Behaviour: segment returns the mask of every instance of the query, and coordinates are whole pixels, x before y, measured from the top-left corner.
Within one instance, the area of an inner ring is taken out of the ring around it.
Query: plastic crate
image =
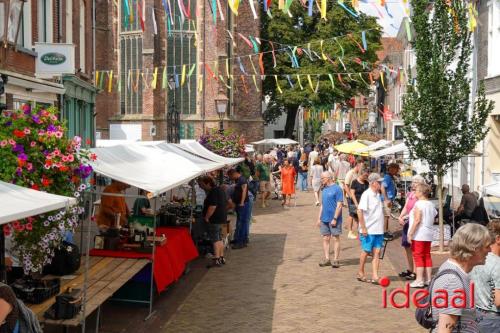
[[[32,304],[39,304],[52,297],[60,292],[60,279],[53,279],[31,280],[22,280],[22,279],[15,282],[12,287],[17,297],[27,303]]]

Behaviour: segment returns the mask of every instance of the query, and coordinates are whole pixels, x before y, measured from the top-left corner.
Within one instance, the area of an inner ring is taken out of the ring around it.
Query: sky
[[[374,16],[378,18],[378,23],[383,27],[385,36],[393,37],[397,34],[402,18],[406,15],[404,9],[404,5],[402,0],[388,0],[386,1],[389,13],[394,17],[390,17],[385,8],[378,5],[378,1],[368,0],[365,2],[362,0],[360,2],[360,10],[365,13],[369,15]],[[381,19],[380,14],[383,14]]]

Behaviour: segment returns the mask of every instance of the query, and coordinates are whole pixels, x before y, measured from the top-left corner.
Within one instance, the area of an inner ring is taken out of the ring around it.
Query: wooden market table
[[[44,312],[50,308],[55,302],[55,296],[40,304],[33,305],[29,305],[30,309],[34,312],[42,323],[66,327],[73,327],[81,325],[89,315],[97,309],[98,313],[97,326],[99,323],[99,318],[100,306],[137,273],[147,265],[150,261],[146,259],[117,258],[93,256],[89,258],[89,269],[87,279],[87,292],[85,308],[85,317],[82,312],[73,319],[61,320],[50,320],[43,317]],[[74,274],[72,279],[61,279],[61,294],[69,288],[79,289],[83,290],[85,266],[85,258],[82,256],[82,263],[80,269]]]

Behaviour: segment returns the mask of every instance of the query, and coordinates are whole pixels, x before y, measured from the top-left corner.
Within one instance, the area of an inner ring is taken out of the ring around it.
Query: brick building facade
[[[18,108],[25,103],[47,106],[54,105],[60,108],[62,117],[67,120],[69,135],[79,135],[85,139],[94,140],[94,121],[93,117],[95,93],[91,78],[93,69],[92,34],[92,0],[2,0],[0,4],[0,41],[2,45],[0,49],[0,73],[6,75],[8,80],[4,97],[4,102],[9,110]],[[45,79],[37,78],[35,74],[35,64],[37,56],[34,45],[36,43],[75,44],[74,74],[66,74],[55,78]],[[12,19],[12,13],[17,19]]]
[[[108,80],[110,71],[116,74],[112,92],[104,91],[97,96],[97,130],[101,138],[143,140],[166,140],[166,114],[175,108],[180,114],[180,138],[196,138],[210,129],[219,127],[219,118],[216,110],[215,99],[222,94],[228,98],[229,106],[224,119],[224,128],[231,128],[244,135],[249,142],[263,137],[263,122],[261,114],[261,95],[253,89],[247,94],[240,78],[240,70],[235,57],[253,53],[241,39],[236,38],[240,32],[244,36],[259,36],[260,21],[254,19],[248,5],[239,6],[239,16],[232,15],[228,8],[221,8],[225,21],[221,20],[219,14],[215,25],[209,2],[191,0],[191,19],[180,21],[181,13],[175,1],[172,10],[173,24],[168,22],[161,0],[145,0],[145,28],[143,33],[139,20],[131,21],[124,13],[123,4],[114,2],[97,1],[96,41],[98,45],[106,46],[96,50],[97,71],[102,71]],[[209,64],[211,71],[220,73],[227,81],[227,72],[234,77],[234,82],[215,81],[205,66],[199,64]],[[194,64],[198,64],[190,76],[186,76],[184,85],[180,81],[183,64],[187,73]],[[150,86],[157,67],[157,81],[155,90]],[[246,69],[251,67],[248,57],[242,60]],[[153,12],[158,34],[154,34]],[[250,89],[253,83],[247,78],[246,84]],[[235,37],[234,44],[230,39],[228,31]],[[162,82],[165,70],[167,83]],[[258,67],[257,59],[254,55],[254,65]],[[126,39],[134,40],[127,45]],[[168,88],[169,84],[174,85],[174,89]],[[229,65],[226,69],[226,58]],[[228,89],[225,83],[233,88]],[[259,79],[258,86],[261,92]]]

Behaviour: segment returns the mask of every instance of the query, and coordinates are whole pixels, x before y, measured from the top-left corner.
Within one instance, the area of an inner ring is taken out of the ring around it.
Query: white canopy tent
[[[34,190],[7,183],[0,181],[0,202],[2,203],[2,207],[0,210],[0,224],[4,224],[10,222],[20,219],[60,209],[76,204],[76,199],[71,197],[62,196]]]
[[[204,172],[208,172],[220,169],[226,165],[223,163],[214,161],[201,157],[200,156],[182,149],[178,145],[166,143],[165,141],[160,143],[152,143],[152,147],[176,154],[192,162],[201,168]]]
[[[404,143],[400,143],[395,145],[394,145],[387,148],[376,151],[370,153],[370,156],[374,158],[378,158],[382,156],[394,154],[396,153],[407,152],[408,150],[405,144]]]
[[[264,144],[273,145],[291,145],[298,144],[298,142],[291,139],[285,138],[278,138],[276,139],[264,139],[259,141],[253,142],[252,143],[252,144],[257,145],[266,145]]]
[[[229,158],[218,155],[212,152],[204,147],[198,142],[194,140],[181,140],[180,144],[177,144],[178,147],[184,150],[209,160],[217,162],[222,163],[226,166],[231,166],[239,163],[243,161],[243,158]]]
[[[378,141],[369,145],[366,147],[358,149],[354,152],[359,153],[361,153],[374,151],[381,148],[389,146],[391,143],[391,141],[387,141],[387,140],[382,139]]]
[[[181,185],[207,171],[191,160],[172,152],[145,145],[133,145],[121,145],[103,148],[94,148],[90,150],[97,155],[97,159],[91,163],[94,170],[97,173],[145,190],[156,196],[180,185]]]
[[[493,196],[498,197],[500,198],[500,182],[496,182],[498,183],[494,183],[482,186],[482,188],[481,189],[484,194]]]

